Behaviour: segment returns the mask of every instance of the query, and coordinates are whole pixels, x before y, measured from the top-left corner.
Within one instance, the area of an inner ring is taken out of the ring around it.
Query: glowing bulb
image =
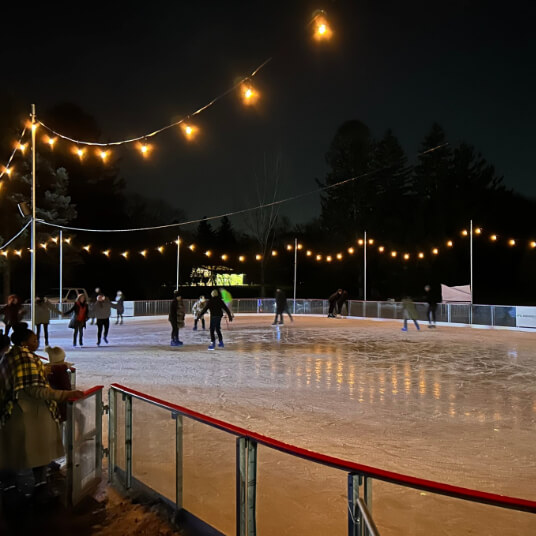
[[[139,252],[141,253],[140,254],[144,257],[146,257],[147,253],[147,250],[143,250]]]
[[[326,258],[327,263],[328,262],[331,262],[332,260],[332,256],[328,255]]]
[[[77,148],[76,151],[76,153],[81,160],[84,156],[85,152],[85,150],[81,148]]]
[[[364,241],[363,239],[359,239],[357,242],[359,246],[360,244],[360,246],[364,245]]]
[[[195,244],[191,244],[189,247],[189,248],[191,251],[195,251],[196,247]]]
[[[338,260],[342,260],[343,257],[341,253],[338,253],[336,256]]]
[[[32,131],[36,131],[38,127],[38,124],[37,123],[33,123],[31,127]]]
[[[191,140],[195,137],[198,132],[199,128],[195,126],[190,124],[185,123],[181,123],[181,125],[180,126],[184,136],[189,140]]]
[[[47,135],[44,139],[45,142],[49,144],[50,148],[53,149],[56,142],[56,138],[52,138],[48,136]]]
[[[157,248],[157,251],[161,253],[165,252],[164,251],[164,247],[162,246],[161,246]]]
[[[462,230],[461,234],[464,236],[468,236],[468,231],[464,229],[465,230]]]
[[[391,254],[391,255],[394,259],[397,255],[397,252],[396,251],[392,251]]]
[[[277,250],[272,250],[271,255],[273,256],[277,256],[278,254]]]
[[[105,162],[108,156],[108,151],[104,150],[101,150],[99,153],[99,155],[101,158],[103,162]]]
[[[316,254],[316,259],[317,261],[321,261],[322,259],[322,255],[318,254],[317,256]]]
[[[480,228],[476,228],[475,230],[475,234],[480,235],[482,233],[482,229]]]
[[[90,252],[90,248],[91,246],[89,245],[87,245],[83,247],[84,250],[89,253]]]
[[[408,260],[410,259],[410,255],[409,253],[405,253],[404,256],[404,260]]]
[[[492,241],[496,241],[498,237],[496,236],[498,235],[491,235],[490,238]]]
[[[7,257],[8,253],[8,251],[6,250],[2,250],[1,253],[4,257]]]
[[[258,254],[257,254],[255,258],[259,261],[262,260],[262,255]]]
[[[253,86],[250,81],[244,81],[241,85],[241,92],[243,103],[246,105],[254,105],[257,101],[260,95]]]
[[[213,254],[212,253],[210,250],[207,250],[205,253],[206,256],[209,257]]]
[[[3,173],[7,175],[9,176],[7,177],[11,177],[12,169],[13,168],[4,167],[3,169]]]
[[[374,240],[373,239],[369,239],[368,242],[369,245],[373,245],[374,244]]]
[[[382,253],[386,250],[385,249],[384,246],[380,246],[378,249],[379,252]]]
[[[297,248],[298,250],[302,250],[303,248],[303,244],[298,243]]]
[[[449,247],[453,247],[453,243],[450,239],[448,242],[447,240],[447,246]]]
[[[24,154],[27,147],[27,144],[25,144],[19,143],[17,149],[19,150]]]
[[[147,141],[142,142],[144,143],[138,143],[138,145],[137,146],[141,153],[143,157],[147,157],[149,154],[151,147],[151,145],[147,143]]]
[[[47,249],[47,245],[46,243],[42,243],[41,242],[40,247],[46,250]]]
[[[65,238],[64,241],[65,243],[70,244],[71,242],[71,238],[69,237],[70,238]]]
[[[329,25],[324,11],[318,11],[313,18],[313,22],[314,28],[313,38],[317,41],[326,41],[331,39],[333,33]]]
[[[510,246],[515,246],[516,243],[514,239],[510,239],[509,242],[508,242]]]
[[[109,248],[108,250],[104,250],[102,253],[107,257],[109,257],[110,253],[110,252]]]
[[[21,257],[22,253],[22,250],[15,250],[14,252],[17,256]]]
[[[245,257],[241,255],[240,257],[239,255],[239,260],[240,262],[244,262],[245,261]]]
[[[293,246],[289,244],[286,246],[287,251],[288,249],[290,252],[293,248]]]
[[[306,253],[307,256],[312,256],[312,252],[311,250],[307,250]]]
[[[418,255],[418,256],[420,259],[424,258],[424,253],[420,252]]]
[[[434,248],[432,251],[433,254],[436,255],[440,252],[439,251],[437,248]]]
[[[129,252],[127,251],[125,251],[121,253],[121,257],[122,256],[126,259],[128,258]]]
[[[57,237],[52,237],[51,239],[56,245],[58,242],[59,238]]]
[[[536,248],[536,241],[532,241],[531,243],[530,241],[530,247],[532,248]]]
[[[353,254],[355,250],[353,249],[355,248],[352,247],[348,248],[348,252],[349,254]]]
[[[222,253],[221,258],[223,261],[227,261],[228,260],[228,256],[227,254],[223,254]]]

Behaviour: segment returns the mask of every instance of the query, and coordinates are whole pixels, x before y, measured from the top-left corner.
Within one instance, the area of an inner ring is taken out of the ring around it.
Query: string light
[[[22,250],[16,250],[14,251],[15,255],[16,255],[20,257],[21,257],[22,253]]]
[[[9,177],[11,177],[12,172],[12,168],[4,167],[3,170],[3,174],[5,174]]]
[[[511,246],[515,246],[516,244],[515,240],[514,239],[510,239],[508,243]]]
[[[0,253],[5,257],[9,256],[8,255],[8,251],[6,250],[2,250]]]
[[[536,241],[531,241],[530,243],[530,247],[532,248],[536,248]]]
[[[162,254],[163,254],[164,250],[164,247],[163,246],[159,246],[157,249],[158,252]]]
[[[128,259],[129,253],[128,251],[125,251],[120,254],[122,256],[126,259]]]
[[[103,150],[97,150],[97,154],[99,155],[103,162],[105,162],[108,157],[109,153],[109,151]]]
[[[299,243],[298,242],[297,248],[298,250],[302,250],[303,248],[303,244]]]
[[[144,258],[147,256],[147,250],[143,250],[139,252]]]
[[[42,243],[41,242],[40,247],[46,250],[47,249],[47,245],[46,243]]]
[[[482,229],[480,228],[476,228],[475,230],[475,234],[480,235],[482,233]]]
[[[205,253],[206,256],[209,257],[213,254],[212,253],[210,250],[207,250]]]
[[[56,144],[57,138],[53,138],[49,136],[45,136],[43,139],[45,143],[47,143],[50,147],[52,150],[54,147],[55,142]]]
[[[491,235],[490,238],[492,241],[497,241],[497,237],[498,239],[497,235]]]
[[[222,253],[221,258],[223,261],[227,261],[228,260],[228,256],[227,254],[223,254]]]
[[[468,231],[464,229],[464,230],[461,231],[461,234],[464,236],[468,236]]]
[[[373,245],[374,244],[374,240],[373,239],[369,239],[368,242],[369,245]]]
[[[195,251],[196,247],[195,244],[191,244],[189,247],[189,248],[191,251]]]
[[[59,238],[57,237],[52,237],[51,239],[56,245],[58,242]]]
[[[277,257],[278,253],[276,250],[272,250],[271,255],[275,257],[276,255]]]
[[[87,252],[89,253],[90,251],[91,246],[89,245],[87,245],[82,248],[83,249]]]
[[[311,250],[307,250],[306,253],[306,255],[310,257],[313,254]]]
[[[19,142],[17,149],[21,151],[22,154],[24,154],[27,147],[27,143],[23,143]]]
[[[238,257],[239,261],[241,262],[245,262],[246,258],[245,260],[245,256],[242,256],[242,255]]]
[[[290,251],[293,249],[293,246],[289,244],[287,244],[286,248],[289,252]]]
[[[341,253],[338,253],[336,256],[338,260],[342,260],[343,256]]]
[[[378,249],[379,253],[383,253],[385,250],[384,246],[382,246],[378,247]]]
[[[193,140],[197,134],[199,130],[197,126],[187,123],[181,123],[180,127],[182,131],[184,136],[189,140]]]
[[[363,239],[359,239],[357,242],[359,246],[360,244],[360,246],[364,245],[364,241]]]
[[[408,260],[410,259],[410,255],[409,253],[405,253],[404,256],[404,260]]]
[[[327,19],[326,14],[323,10],[320,10],[315,12],[313,16],[313,25],[314,29],[313,38],[318,42],[322,41],[326,41],[331,39],[333,33],[328,23]]]
[[[418,258],[422,259],[424,258],[424,254],[423,252],[419,252],[418,257]]]
[[[69,237],[67,238],[66,239],[65,237],[64,242],[70,245],[71,243],[71,238]]]
[[[354,254],[355,251],[353,247],[349,247],[348,250],[347,250],[349,254]]]
[[[109,257],[110,253],[110,250],[109,249],[107,250],[102,251],[103,254],[107,257]]]
[[[392,251],[391,253],[391,257],[395,258],[396,256],[397,258],[397,253],[396,251]]]
[[[75,148],[75,154],[77,154],[81,161],[83,158],[85,153],[85,149],[81,148]]]
[[[246,105],[255,105],[259,99],[260,95],[253,85],[250,80],[246,80],[242,82],[240,90],[243,102]]]
[[[258,254],[256,254],[256,257],[255,257],[257,261],[263,260],[262,259],[262,255]]]
[[[326,260],[327,262],[331,262],[332,260],[332,256],[328,255],[327,257],[326,255]]]
[[[152,147],[148,144],[146,140],[142,143],[139,143],[138,145],[138,149],[139,149],[143,157],[147,157],[151,148]]]
[[[453,247],[453,241],[449,240],[450,241],[447,241],[446,245],[449,247]]]
[[[322,255],[321,254],[317,254],[316,256],[316,260],[319,261],[323,260],[322,259]]]
[[[437,255],[438,255],[439,251],[437,248],[433,248],[435,249],[432,249],[432,254]]]

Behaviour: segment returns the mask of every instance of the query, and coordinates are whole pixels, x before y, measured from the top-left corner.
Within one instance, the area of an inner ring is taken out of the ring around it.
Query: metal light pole
[[[31,234],[31,317],[31,327],[32,331],[35,330],[35,312],[36,284],[36,142],[36,123],[35,104],[32,104],[31,122],[32,124],[32,133],[31,137],[32,143],[32,211]]]
[[[294,292],[293,299],[294,297],[293,304],[293,312],[295,315],[296,307],[296,296],[297,274],[297,249],[298,251],[297,242],[297,238],[295,238],[294,251]]]
[[[60,311],[63,311],[62,306],[62,293],[63,271],[63,232],[60,228],[60,238],[59,236],[60,246],[59,253],[60,255],[59,260],[60,264],[59,271],[59,307]]]
[[[178,292],[179,288],[179,278],[180,258],[180,235],[178,235],[177,240],[177,264],[176,283],[176,289]]]
[[[364,282],[363,286],[364,292],[363,291],[364,297],[364,301],[367,301],[367,234],[365,230],[364,232]]]
[[[471,299],[470,310],[470,324],[472,324],[473,302],[473,223],[470,219],[470,295]]]

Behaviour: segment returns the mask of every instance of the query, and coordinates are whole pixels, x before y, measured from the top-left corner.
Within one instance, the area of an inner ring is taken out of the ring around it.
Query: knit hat
[[[53,347],[48,346],[44,349],[48,353],[50,365],[59,364],[64,364],[70,367],[74,364],[66,361],[65,360],[65,351],[60,347]]]

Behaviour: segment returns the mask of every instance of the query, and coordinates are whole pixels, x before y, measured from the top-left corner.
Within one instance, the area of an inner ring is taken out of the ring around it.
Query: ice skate
[[[224,345],[223,341],[219,341],[218,343],[218,347],[221,348],[225,347],[224,346]]]
[[[183,341],[177,340],[176,342],[176,346],[182,346],[184,344]]]
[[[213,342],[208,346],[208,350],[214,350],[215,348],[215,343]]]
[[[104,338],[105,343],[108,344],[108,340],[106,336]]]
[[[401,331],[406,332],[408,331],[408,328],[407,327],[403,327],[402,329],[401,327]]]

